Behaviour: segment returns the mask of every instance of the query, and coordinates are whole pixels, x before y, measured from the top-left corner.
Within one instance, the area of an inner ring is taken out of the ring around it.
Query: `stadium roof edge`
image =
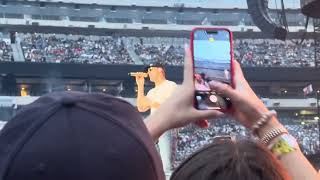
[[[75,4],[97,5],[120,6],[130,6],[153,7],[160,7],[183,8],[196,8],[219,9],[247,9],[247,5],[246,0],[230,0],[226,1],[216,0],[166,0],[159,1],[157,0],[147,0],[149,1],[141,0],[120,0],[122,1],[114,0],[107,0],[109,1],[101,0],[46,0],[27,0],[30,2],[58,3]],[[287,10],[288,9],[300,9],[300,2],[297,0],[292,1],[285,0]],[[270,1],[269,8],[273,9],[277,9],[282,6],[278,2]],[[16,2],[27,2],[25,1],[19,0]]]

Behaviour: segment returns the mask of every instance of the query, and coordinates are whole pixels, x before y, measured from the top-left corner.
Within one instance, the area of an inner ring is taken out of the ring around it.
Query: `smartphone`
[[[211,90],[209,86],[209,82],[213,80],[216,81],[228,84],[228,85],[232,86],[232,78],[233,74],[232,65],[233,54],[232,41],[232,33],[230,30],[221,28],[194,28],[191,34],[191,45],[193,61],[194,73],[195,99],[194,105],[197,109],[202,110],[216,110],[227,111],[231,106],[230,99],[226,98]]]

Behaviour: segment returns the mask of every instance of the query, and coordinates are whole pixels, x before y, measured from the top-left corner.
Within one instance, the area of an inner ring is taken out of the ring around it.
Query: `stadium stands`
[[[86,36],[81,36],[63,35],[55,36],[57,35],[29,34],[24,34],[26,35],[21,35],[22,39],[21,44],[24,54],[26,61],[35,62],[68,63],[105,64],[132,64],[133,62],[129,55],[127,50],[124,46],[123,42],[120,38],[116,38],[108,37],[97,38]]]
[[[184,51],[183,47],[180,46],[176,47],[172,45],[168,46],[166,46],[162,44],[159,46],[155,46],[153,45],[149,46],[145,46],[142,44],[135,44],[135,50],[136,54],[140,56],[140,57],[145,64],[147,64],[151,63],[155,61],[163,62],[163,64],[170,65],[179,66],[183,64],[184,56]]]
[[[13,61],[13,57],[11,45],[7,42],[2,40],[0,42],[0,61]]]
[[[179,129],[177,145],[177,151],[176,156],[175,165],[177,165],[187,157],[191,154],[212,141],[215,136],[231,136],[237,139],[249,138],[253,138],[249,132],[245,128],[235,121],[228,118],[223,118],[219,119],[213,120],[212,119],[210,127],[206,129],[202,129],[192,125]],[[294,137],[297,138],[299,144],[304,153],[308,155],[315,154],[320,152],[320,146],[318,126],[316,123],[312,123],[303,125],[293,122],[294,118],[284,117],[280,117],[279,120],[284,123],[285,126]]]
[[[74,35],[38,34],[19,34],[24,55],[26,61],[31,62],[69,63],[106,64],[135,64],[134,58],[129,52],[130,47],[145,65],[157,61],[159,61],[166,65],[179,66],[183,65],[183,60],[184,52],[183,48],[184,44],[190,41],[185,38],[172,38],[168,37],[164,38],[154,37],[128,37],[124,38],[111,36],[96,36]],[[234,42],[234,49],[235,57],[243,66],[256,67],[315,67],[314,54],[314,44],[313,40],[303,40],[297,39],[282,41],[267,39],[236,39]],[[4,41],[0,42],[0,61],[11,61],[13,58],[11,46]]]
[[[245,66],[273,66],[296,67],[309,67],[315,65],[314,58],[314,51],[313,47],[314,43],[312,40],[307,40],[301,43],[300,44],[301,40],[288,40],[284,42],[276,40],[267,40],[257,39],[253,40],[246,39],[242,40],[235,40],[235,57]]]
[[[314,51],[313,46],[314,44],[312,40],[306,40],[300,44],[301,40],[288,40],[284,42],[282,41],[266,39],[243,39],[239,40],[237,39],[234,43],[235,54],[235,58],[242,63],[243,66],[250,66],[273,67],[306,67],[315,66],[314,59]],[[161,44],[149,46],[139,43],[135,45],[137,53],[145,59],[151,58],[159,59],[170,65],[182,65],[181,56],[183,56],[183,49],[181,44],[171,45],[171,51],[175,52],[173,56],[165,56],[168,49]],[[174,63],[169,62],[173,60],[178,61]]]

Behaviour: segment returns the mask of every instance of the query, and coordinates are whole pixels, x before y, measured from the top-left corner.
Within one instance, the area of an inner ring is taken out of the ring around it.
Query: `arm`
[[[156,141],[167,130],[183,126],[190,123],[195,122],[200,119],[214,118],[223,115],[221,112],[212,110],[208,111],[198,111],[193,106],[194,91],[191,53],[187,48],[186,50],[185,64],[184,71],[184,81],[182,85],[178,86],[177,90],[173,93],[172,97],[161,106],[157,112],[147,118],[146,126],[153,140]],[[232,102],[233,108],[230,115],[234,117],[242,124],[248,128],[250,128],[254,122],[260,118],[261,114],[268,110],[252,90],[247,82],[244,78],[239,64],[234,60],[235,73],[234,80],[236,89],[232,89],[231,87],[221,83],[210,82],[210,87],[225,96],[230,98]],[[293,180],[313,180],[320,179],[318,174],[301,152],[299,148],[298,150],[286,154],[281,157],[280,162],[291,176]],[[275,117],[265,126],[258,132],[262,134],[268,131],[270,128],[282,126]]]
[[[144,95],[144,86],[138,86],[137,103],[137,107],[139,112],[145,112],[151,108],[159,109],[158,108],[160,107],[160,103],[156,102],[157,101],[152,101],[149,97]]]
[[[292,177],[293,179],[294,180],[309,180],[313,179],[315,180],[320,179],[320,176],[310,163],[303,154],[300,149],[299,150],[286,154],[281,157],[280,161],[284,167]]]
[[[233,108],[230,115],[232,116],[247,128],[251,128],[254,123],[260,118],[262,114],[268,111],[268,110],[262,102],[256,95],[253,91],[244,77],[240,66],[235,60],[233,63],[235,71],[234,78],[235,85],[235,89],[234,89],[227,85],[217,82],[210,82],[211,88],[225,96],[230,98],[232,103]],[[293,180],[315,180],[320,178],[316,171],[310,163],[302,153],[299,148],[296,150],[280,156],[280,162],[287,171]],[[277,118],[273,117],[269,122],[258,131],[258,136],[261,137],[269,131],[274,128],[283,126],[278,120]],[[277,138],[271,140],[274,142],[278,140]]]
[[[138,78],[140,77],[136,77],[137,85],[137,107],[139,112],[145,112],[151,108],[151,101],[148,97],[144,95],[144,77],[143,79],[143,83],[139,82],[138,84],[139,79]]]
[[[285,154],[281,155],[279,160],[283,166],[288,172],[291,176],[293,180],[307,180],[312,179],[317,180],[315,179],[320,179],[320,176],[303,154],[300,149],[299,147],[298,149],[292,152]],[[282,124],[275,118],[273,118],[265,127],[260,130],[259,134],[263,134],[267,132],[270,128],[282,126]],[[273,139],[270,143],[277,142],[278,138]]]
[[[216,118],[224,114],[222,112],[214,110],[208,111],[203,111],[195,109],[193,105],[194,90],[193,74],[191,52],[188,47],[185,48],[184,79],[183,84],[174,87],[174,91],[170,97],[168,101],[163,102],[158,110],[146,119],[146,125],[149,132],[155,143],[161,135],[168,130],[186,125],[190,123],[195,122],[202,119]]]
[[[161,105],[157,103],[152,101],[149,97],[144,95],[144,93],[145,73],[141,72],[138,73],[136,73],[135,78],[136,78],[137,88],[137,107],[139,112],[145,112],[151,108],[157,108]]]

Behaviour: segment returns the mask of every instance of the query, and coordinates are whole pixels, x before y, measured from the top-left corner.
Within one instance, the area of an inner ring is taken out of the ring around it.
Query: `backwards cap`
[[[140,115],[133,106],[122,100],[103,94],[91,94],[76,92],[64,92],[62,93],[53,93],[42,97],[24,108],[10,121],[9,121],[0,134],[0,180],[68,180],[103,180],[165,180],[160,158],[157,152]]]

